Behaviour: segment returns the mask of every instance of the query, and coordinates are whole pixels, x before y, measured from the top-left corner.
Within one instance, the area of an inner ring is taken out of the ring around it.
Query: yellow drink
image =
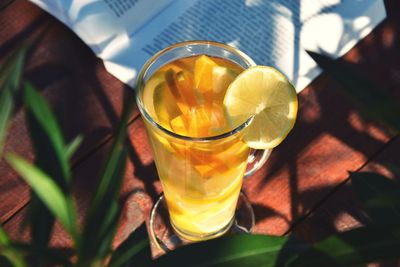
[[[178,59],[159,68],[150,78],[145,85],[142,96],[145,109],[157,124],[167,131],[162,130],[145,119],[145,122],[153,149],[156,164],[166,200],[172,225],[177,233],[182,237],[191,240],[200,240],[217,236],[223,234],[231,225],[234,215],[235,209],[247,163],[249,148],[242,140],[242,131],[228,133],[234,129],[229,124],[222,105],[226,89],[235,77],[242,71],[242,67],[224,59],[200,55]],[[209,138],[213,136],[220,136],[217,138]],[[227,133],[225,137],[219,135]]]

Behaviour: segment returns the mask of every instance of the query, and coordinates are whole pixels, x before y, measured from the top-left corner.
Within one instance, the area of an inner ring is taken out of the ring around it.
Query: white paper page
[[[101,54],[104,50],[113,50],[114,46],[118,47],[120,42],[126,42],[130,35],[140,29],[146,22],[150,20],[171,3],[174,0],[30,0],[60,20],[74,31],[97,55]]]
[[[384,0],[300,0],[296,1],[278,0],[173,0],[138,0],[136,5],[118,19],[117,11],[110,12],[110,7],[93,9],[110,3],[127,1],[136,2],[136,0],[77,0],[73,1],[61,0],[32,0],[48,10],[53,8],[44,7],[43,2],[50,2],[67,13],[63,15],[50,11],[68,24],[87,43],[93,48],[98,56],[103,59],[107,70],[122,81],[133,86],[138,72],[143,65],[154,53],[176,42],[196,39],[211,40],[229,44],[238,48],[254,59],[257,64],[274,66],[284,72],[293,82],[300,93],[320,72],[314,61],[305,53],[305,49],[325,53],[335,58],[345,53],[385,18]],[[87,15],[83,10],[91,10]]]
[[[311,0],[294,1],[278,0],[272,1],[250,0],[222,0],[218,1],[210,0],[197,1],[191,0],[177,0],[130,38],[130,42],[122,49],[116,53],[105,55],[107,69],[126,83],[133,84],[137,72],[149,57],[159,50],[177,42],[196,39],[214,40],[232,45],[246,53],[255,60],[257,64],[268,65],[276,67],[285,73],[293,82],[299,92],[307,86],[320,72],[314,61],[306,54],[305,49],[326,53],[335,58],[345,53],[385,18],[385,12],[383,0],[360,0],[356,1],[324,0]]]

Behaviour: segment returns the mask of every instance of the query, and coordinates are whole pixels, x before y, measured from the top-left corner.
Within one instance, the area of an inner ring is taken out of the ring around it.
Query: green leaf
[[[104,168],[102,172],[102,176],[91,206],[95,209],[99,204],[99,203],[104,202],[104,196],[110,193],[110,188],[115,188],[111,185],[113,185],[115,181],[113,176],[118,170],[117,168],[120,163],[118,159],[119,159],[119,155],[123,150],[125,140],[127,135],[126,131],[126,127],[130,119],[133,108],[134,102],[134,98],[128,98],[124,105],[124,107],[119,124],[118,123],[117,129],[112,147]],[[122,179],[124,177],[120,176],[118,178]]]
[[[150,244],[146,228],[146,224],[142,224],[140,227],[130,234],[128,238],[113,252],[109,267],[122,267],[137,266],[135,267],[144,266],[151,266],[151,253]]]
[[[47,208],[46,204],[42,202],[38,196],[32,191],[31,196],[28,215],[25,220],[30,224],[31,229],[31,245],[35,251],[32,255],[32,259],[30,259],[32,266],[46,266],[46,257],[43,255],[48,247],[48,243],[50,239],[55,219],[51,211]]]
[[[12,115],[13,107],[14,107],[12,94],[11,93],[9,89],[1,91],[0,94],[0,155],[1,157],[8,127],[8,123]]]
[[[62,134],[55,117],[45,99],[29,84],[24,84],[24,103],[26,107],[27,113],[26,117],[30,135],[36,155],[36,166],[49,176],[61,189],[66,196],[70,196],[71,178],[71,174],[69,166],[68,147],[65,147]],[[33,253],[32,263],[36,266],[44,266],[45,257],[41,254],[45,252],[53,229],[54,221],[54,217],[51,212],[36,193],[32,191],[27,221],[30,223],[32,236],[32,246],[37,252]]]
[[[107,164],[98,188],[95,195],[93,205],[95,208],[107,203],[107,202],[103,199],[107,197],[116,198],[120,188],[119,187],[121,183],[124,173],[125,163],[126,159],[126,152],[122,144],[116,144],[112,149],[109,159],[107,160]],[[121,157],[123,154],[125,157]]]
[[[0,255],[1,255],[9,262],[4,264],[12,264],[12,266],[19,267],[23,267],[27,266],[22,255],[19,252],[19,251],[14,248],[7,234],[4,230],[0,224]],[[0,263],[2,263],[1,260]]]
[[[84,266],[87,260],[93,258],[103,259],[111,249],[112,240],[114,235],[119,217],[120,211],[117,204],[117,200],[120,190],[125,171],[126,157],[126,151],[122,146],[118,146],[111,153],[112,156],[108,162],[114,166],[114,172],[109,174],[112,181],[108,189],[96,206],[91,206],[87,217],[82,235],[82,242],[79,250],[80,256],[79,256],[82,262],[81,265]]]
[[[68,159],[72,158],[73,155],[77,150],[83,141],[83,137],[84,136],[78,135],[67,145],[66,150],[66,154]]]
[[[9,246],[10,244],[11,243],[7,234],[4,230],[0,224],[0,246],[4,247],[5,246]]]
[[[30,186],[37,195],[46,205],[52,213],[60,222],[76,241],[77,228],[75,220],[76,216],[71,199],[65,196],[60,188],[49,176],[39,169],[16,155],[9,154],[6,158],[9,163]]]
[[[25,261],[21,254],[19,253],[15,250],[11,248],[6,248],[1,251],[0,255],[3,255],[8,261],[11,265],[9,266],[18,267],[23,267],[28,266],[25,262]],[[1,260],[0,262],[1,264]]]
[[[301,267],[305,266],[310,267],[314,266],[318,267],[322,266],[326,267],[335,266],[351,266],[384,260],[395,259],[399,257],[400,245],[400,239],[396,236],[400,230],[398,226],[390,228],[384,227],[371,226],[356,229],[341,233],[336,234],[316,243],[308,250],[300,255],[290,266],[294,267],[297,266]]]
[[[350,177],[352,182],[352,186],[362,203],[368,214],[370,216],[374,223],[385,225],[400,224],[400,185],[396,182],[376,173],[366,172],[360,172],[358,173],[351,173]]]
[[[36,151],[39,157],[39,165],[44,167],[46,172],[52,177],[55,178],[57,183],[64,192],[69,192],[71,175],[63,137],[55,117],[45,99],[29,84],[24,84],[24,102],[28,110],[28,121],[30,128],[30,134],[34,143]]]
[[[16,92],[19,87],[22,75],[24,63],[26,58],[27,51],[31,44],[23,44],[14,52],[7,58],[5,62],[0,68],[0,87],[7,87],[4,85],[8,84],[11,88],[12,92]]]
[[[295,258],[297,254],[305,249],[306,245],[298,241],[292,240],[286,237],[275,237],[263,235],[246,235],[234,235],[226,236],[208,241],[197,243],[179,248],[163,256],[156,260],[156,266],[216,266],[220,267],[227,266],[231,267],[238,266],[256,267],[265,266],[286,266]]]
[[[124,148],[124,144],[126,136],[126,126],[130,118],[134,103],[134,98],[129,98],[125,104],[110,153],[104,166],[99,184],[90,205],[87,217],[84,226],[81,245],[78,251],[78,266],[87,266],[91,259],[95,258],[101,261],[111,249],[112,240],[114,236],[117,224],[119,213],[116,205],[124,176],[127,157],[126,149]]]
[[[60,128],[49,106],[43,97],[29,84],[24,84],[24,102],[27,112],[26,120],[29,127],[29,131],[34,148],[36,157],[36,166],[49,176],[61,189],[65,195],[70,195],[70,187],[71,175],[69,165],[69,160],[64,141]],[[47,247],[53,228],[54,222],[54,217],[51,212],[35,193],[31,192],[31,202],[27,219],[31,226],[32,240],[32,247],[36,250],[33,254],[32,263],[35,266],[45,266],[43,254]]]
[[[101,229],[97,229],[99,233],[98,237],[94,240],[97,241],[97,245],[95,246],[96,250],[93,251],[96,258],[103,259],[108,256],[111,251],[112,242],[118,226],[118,224],[122,209],[120,205],[115,201],[111,202],[109,207],[104,207],[109,211],[106,213],[104,213],[103,222],[99,225]]]
[[[27,47],[25,45],[6,60],[5,64],[0,68],[0,155],[1,157],[8,127],[8,123],[12,115],[13,110],[14,106],[14,94],[19,87],[23,69],[23,64],[25,59]]]
[[[316,63],[334,79],[343,86],[341,89],[351,97],[362,111],[365,114],[372,119],[383,123],[394,128],[398,133],[400,130],[400,105],[397,103],[381,89],[381,86],[376,85],[365,76],[354,70],[354,67],[342,60],[334,60],[326,56],[308,51],[307,52],[316,62]]]

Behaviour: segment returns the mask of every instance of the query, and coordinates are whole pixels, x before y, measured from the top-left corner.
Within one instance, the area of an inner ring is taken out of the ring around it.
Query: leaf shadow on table
[[[128,155],[129,159],[134,166],[134,172],[133,176],[137,178],[143,182],[145,191],[150,197],[155,204],[159,196],[155,187],[154,184],[158,180],[158,176],[154,162],[148,165],[144,165],[140,160],[133,146],[130,143],[128,146]]]
[[[251,205],[256,215],[256,219],[259,220],[264,219],[270,217],[277,217],[281,219],[287,224],[291,223],[290,222],[286,216],[278,211],[278,210],[272,208],[264,204],[252,203]]]
[[[313,213],[304,221],[299,222],[297,226],[293,230],[297,235],[311,242],[314,242],[326,237],[331,234],[340,231],[345,231],[349,227],[351,228],[360,225],[367,225],[371,223],[371,220],[364,211],[362,203],[355,192],[352,184],[349,182],[342,185],[339,190],[328,186],[322,189],[326,191],[326,195],[335,194],[334,198],[327,198],[323,205],[319,205],[319,212]],[[379,163],[372,164],[367,170],[371,172],[378,171],[374,166],[382,170],[382,165],[386,170],[390,171],[390,175],[388,175],[393,181],[400,181],[400,172],[390,167],[393,164],[400,165],[400,159],[396,158],[387,159],[392,153],[388,153],[378,161]],[[318,188],[314,190],[310,189],[302,193],[302,199],[306,201],[307,198],[312,197],[316,190],[322,190]],[[391,152],[394,152],[393,148]]]
[[[49,27],[49,23],[47,14],[41,14],[35,18],[32,22],[30,22],[28,26],[24,27],[23,30],[17,33],[11,38],[5,41],[2,40],[0,47],[0,58],[4,58],[8,54],[15,50],[15,48],[19,46],[22,41],[37,37],[37,36],[43,34]],[[4,9],[11,8],[13,7],[8,6]],[[5,10],[0,10],[1,12],[5,12]],[[36,29],[41,29],[39,31]]]
[[[389,19],[385,25],[376,30],[356,46],[345,58],[337,60],[335,64],[335,70],[329,69],[326,74],[319,77],[299,96],[299,112],[297,122],[293,131],[288,137],[272,154],[262,174],[262,179],[251,191],[258,194],[277,184],[276,179],[286,179],[289,192],[290,209],[287,234],[300,222],[312,212],[334,195],[334,199],[340,199],[340,196],[351,195],[351,189],[345,182],[348,178],[347,171],[356,171],[366,163],[368,159],[388,168],[388,163],[375,156],[388,146],[388,141],[394,139],[394,132],[385,126],[391,123],[398,126],[398,117],[394,116],[398,110],[398,101],[400,94],[400,81],[398,73],[400,73],[400,55],[395,51],[399,44],[400,28]],[[335,221],[345,214],[349,214],[361,223],[365,223],[365,219],[355,207],[341,205],[338,210],[332,211],[330,224],[321,226],[322,230],[332,233],[338,231]],[[359,110],[364,101],[373,112],[367,113]],[[264,212],[256,211],[257,222],[264,219]],[[373,92],[369,98],[365,98],[370,86],[379,92]],[[311,233],[316,230],[317,234],[319,229],[308,229]],[[315,187],[307,187],[307,184],[315,184]],[[350,82],[343,81],[338,75]],[[329,182],[334,185],[328,187]],[[268,211],[265,216],[269,217]]]

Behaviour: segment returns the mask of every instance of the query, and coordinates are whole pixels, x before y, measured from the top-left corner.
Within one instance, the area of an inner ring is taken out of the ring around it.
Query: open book
[[[60,20],[74,31],[104,62],[106,69],[123,82],[133,87],[137,73],[145,62],[156,52],[174,43],[189,40],[212,40],[232,45],[249,55],[257,64],[274,66],[283,72],[295,85],[298,92],[308,85],[320,72],[314,61],[306,54],[305,49],[327,54],[335,58],[345,53],[386,17],[383,0],[299,0],[295,1],[279,0],[126,0],[30,0]]]

